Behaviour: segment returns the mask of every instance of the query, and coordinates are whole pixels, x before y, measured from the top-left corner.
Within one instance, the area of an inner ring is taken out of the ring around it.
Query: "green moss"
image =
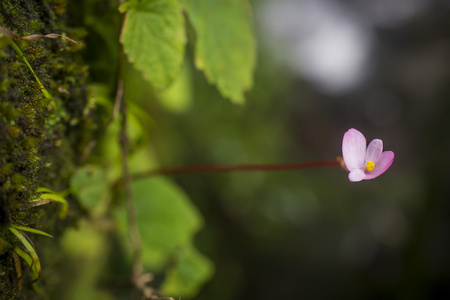
[[[38,78],[52,96],[57,107],[49,108],[51,101],[44,96],[38,83],[29,68],[0,37],[0,143],[0,288],[2,299],[19,299],[17,295],[17,276],[11,254],[18,240],[6,230],[12,224],[31,226],[37,226],[56,236],[72,223],[70,219],[61,221],[58,217],[56,204],[39,207],[30,206],[30,200],[37,198],[36,189],[41,186],[58,191],[66,189],[81,152],[91,138],[90,133],[93,125],[89,115],[82,114],[86,105],[85,79],[87,75],[87,67],[80,64],[77,52],[81,46],[75,46],[62,39],[41,39],[33,41],[15,41]],[[66,0],[27,1],[23,0],[1,0],[0,5],[0,26],[7,28],[17,35],[59,33],[68,31],[64,24]],[[45,249],[49,251],[56,244],[32,236],[36,249]],[[34,291],[28,286],[23,289],[24,298],[33,298]],[[24,280],[30,279],[24,263]],[[40,285],[45,288],[46,283],[44,275],[40,280]],[[76,119],[76,124],[71,123]],[[44,269],[46,264],[42,262]]]
[[[20,128],[19,128],[15,126],[7,126],[7,130],[9,135],[10,135],[10,137],[14,139],[18,137],[18,136],[21,132]]]
[[[7,163],[0,167],[0,174],[4,175],[5,176],[9,175],[10,173],[11,175],[11,172],[13,165],[12,163]]]
[[[0,236],[0,255],[1,255],[7,251],[8,249],[8,245],[9,245],[7,241],[6,241],[2,238]]]

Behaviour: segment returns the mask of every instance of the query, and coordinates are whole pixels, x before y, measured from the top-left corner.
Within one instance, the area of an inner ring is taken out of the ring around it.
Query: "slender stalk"
[[[21,265],[18,254],[15,252],[12,253],[15,269],[17,274],[18,286],[18,293],[19,297],[21,296],[22,286],[22,270]]]
[[[116,118],[117,114],[120,113],[121,119],[121,129],[119,138],[121,149],[122,181],[128,218],[128,226],[133,252],[133,260],[132,281],[136,288],[140,290],[145,297],[145,299],[152,299],[153,289],[146,285],[153,277],[152,275],[143,273],[142,260],[142,240],[139,232],[137,215],[131,185],[132,178],[129,169],[128,161],[129,153],[129,141],[127,133],[127,104],[124,98],[124,94],[122,72],[123,61],[122,60],[119,69],[119,75],[118,86],[116,96],[116,102],[114,110],[113,118]]]
[[[121,78],[119,81],[118,79],[118,84],[116,94],[114,105],[113,112],[110,118],[102,128],[101,131],[100,136],[103,135],[114,122],[119,114],[120,107],[123,97],[123,81]],[[83,152],[80,158],[79,162],[82,163],[90,154],[97,144],[98,143],[98,139],[93,139],[88,143]]]
[[[142,251],[142,244],[139,232],[138,227],[136,212],[131,187],[131,177],[129,171],[128,161],[129,149],[128,137],[126,132],[127,124],[126,104],[124,100],[122,100],[120,109],[121,113],[122,120],[122,125],[120,135],[120,141],[122,156],[123,187],[124,189],[126,206],[127,206],[129,228],[130,232],[131,241],[133,246],[134,254],[134,267],[137,268],[140,264],[141,257]]]
[[[341,162],[338,160],[334,161],[324,161],[303,163],[281,164],[274,164],[270,165],[264,164],[258,165],[252,164],[230,165],[197,165],[158,169],[132,174],[132,179],[140,179],[152,176],[177,174],[198,173],[216,173],[227,172],[270,171],[293,170],[318,167],[331,166],[341,166]]]
[[[45,88],[37,76],[26,58],[20,49],[17,45],[13,40],[12,38],[8,37],[6,37],[10,45],[16,53],[20,59],[24,60],[23,61],[28,67],[34,76],[36,80],[40,87],[41,91],[43,94],[45,98],[50,100],[53,107],[55,107],[55,104],[53,99],[50,94]]]

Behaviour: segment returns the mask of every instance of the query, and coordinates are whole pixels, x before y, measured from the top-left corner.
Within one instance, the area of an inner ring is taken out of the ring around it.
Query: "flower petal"
[[[349,180],[352,182],[358,182],[364,179],[366,179],[366,175],[363,170],[359,169],[355,169],[351,171],[350,172],[348,175]]]
[[[384,173],[392,164],[394,159],[394,152],[390,151],[386,151],[381,154],[381,155],[379,159],[375,162],[375,167],[372,172],[366,171],[365,170],[366,176],[365,180],[366,179],[372,179],[377,177]]]
[[[349,171],[356,169],[363,169],[365,165],[366,140],[363,134],[354,128],[350,129],[344,134],[342,146],[343,159]]]
[[[374,139],[368,145],[365,157],[365,163],[367,163],[367,161],[371,161],[376,162],[378,161],[382,153],[383,148],[383,144],[382,140],[378,139]]]

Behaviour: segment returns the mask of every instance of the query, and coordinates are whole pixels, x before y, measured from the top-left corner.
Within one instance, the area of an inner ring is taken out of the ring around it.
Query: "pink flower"
[[[349,172],[348,177],[351,182],[357,182],[363,180],[373,179],[384,173],[392,164],[394,159],[394,153],[391,151],[383,151],[383,142],[379,139],[372,140],[366,150],[366,140],[363,134],[357,130],[352,128],[347,131],[344,135],[342,145],[343,159]]]

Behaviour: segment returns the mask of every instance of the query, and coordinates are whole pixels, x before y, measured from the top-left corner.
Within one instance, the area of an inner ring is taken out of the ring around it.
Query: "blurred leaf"
[[[141,232],[144,247],[143,260],[144,265],[152,269],[157,269],[162,266],[178,248],[185,245],[190,242],[194,234],[202,227],[202,219],[197,209],[189,200],[182,190],[168,180],[163,178],[149,178],[134,182],[132,185],[133,194],[135,198],[140,234]]]
[[[114,122],[110,124],[106,131],[99,140],[98,145],[94,150],[94,153],[98,156],[91,159],[94,163],[109,166],[112,162],[116,162],[120,163],[121,157],[121,151],[118,137],[121,130],[121,118],[116,118]],[[129,140],[131,151],[140,144],[147,142],[148,136],[145,126],[149,126],[152,122],[151,118],[147,112],[143,108],[138,105],[135,105],[131,102],[129,102],[127,117],[127,135]]]
[[[191,0],[185,2],[189,18],[196,32],[195,55],[195,63],[197,68],[204,71],[208,81],[216,85],[223,96],[229,98],[236,103],[243,103],[244,99],[243,93],[253,85],[252,75],[256,60],[256,47],[251,22],[251,14],[250,7],[246,0]]]
[[[92,210],[107,193],[108,189],[108,184],[106,175],[104,169],[99,166],[91,165],[80,168],[72,175],[70,185],[73,193],[77,196],[79,200],[87,209]]]
[[[79,223],[78,230],[70,229],[66,231],[61,241],[62,250],[66,256],[65,262],[67,271],[70,273],[70,280],[65,281],[65,285],[63,291],[65,295],[59,295],[61,299],[106,300],[115,299],[112,295],[98,288],[98,282],[100,276],[104,270],[108,256],[108,244],[104,234],[95,228],[93,224],[83,220]]]
[[[142,172],[147,171],[151,169],[155,169],[157,167],[157,163],[155,157],[155,156],[150,147],[146,146],[139,148],[131,154],[130,153],[129,160],[129,164],[130,172],[133,173]]]
[[[158,98],[159,98],[162,105],[167,109],[173,112],[178,113],[182,113],[188,109],[192,101],[192,92],[190,76],[189,70],[185,67],[182,69],[180,74],[170,88],[160,93]]]
[[[138,180],[132,183],[132,190],[137,212],[138,223],[144,249],[142,259],[144,267],[154,272],[160,271],[175,254],[178,249],[190,243],[194,235],[202,226],[202,218],[194,205],[189,200],[182,190],[165,178],[148,178],[146,179]],[[125,213],[122,211],[118,211],[118,220],[122,233],[127,233],[127,225]]]
[[[196,295],[205,282],[209,280],[213,275],[214,267],[213,263],[207,258],[191,246],[188,246],[182,249],[179,257],[175,266],[168,271],[166,279],[162,286],[162,290],[163,294],[177,297],[181,296],[186,297],[192,297]]]
[[[127,115],[127,135],[130,143],[132,147],[140,141],[147,138],[148,134],[144,128],[144,123],[151,121],[151,118],[147,112],[137,105],[130,103],[129,108]]]
[[[92,108],[93,108],[97,105],[106,107],[110,109],[112,112],[113,106],[113,101],[109,95],[109,91],[107,86],[102,84],[90,84],[88,87],[88,100],[87,107]]]
[[[143,72],[145,78],[157,89],[165,89],[170,85],[178,73],[183,59],[186,37],[185,37],[183,20],[180,7],[177,0],[144,0],[139,2],[135,1],[130,1],[128,6],[122,31],[121,40],[124,47],[124,51],[137,69]]]

